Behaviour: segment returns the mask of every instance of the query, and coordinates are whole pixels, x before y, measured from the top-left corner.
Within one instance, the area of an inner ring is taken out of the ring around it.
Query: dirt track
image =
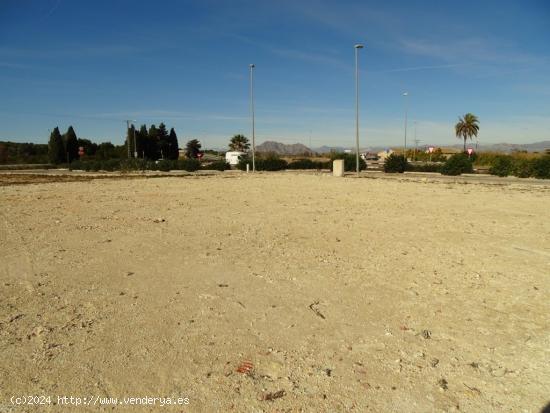
[[[112,179],[0,187],[0,412],[13,411],[9,400],[12,395],[189,397],[189,405],[176,407],[120,407],[114,411],[174,411],[439,412],[538,412],[550,399],[550,332],[550,189],[544,186],[463,184],[439,181],[335,178],[325,175],[283,173],[186,178]],[[112,411],[112,406],[43,406],[39,411]]]

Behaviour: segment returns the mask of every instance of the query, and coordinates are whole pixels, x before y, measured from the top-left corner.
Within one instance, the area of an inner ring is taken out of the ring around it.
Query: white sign
[[[467,151],[470,156],[473,152],[473,148],[467,148]]]
[[[429,153],[432,153],[434,151],[434,147],[432,146],[431,145],[428,149]]]

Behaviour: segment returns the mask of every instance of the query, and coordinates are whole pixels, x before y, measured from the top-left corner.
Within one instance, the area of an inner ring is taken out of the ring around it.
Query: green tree
[[[60,164],[66,161],[65,150],[62,137],[59,131],[59,127],[55,127],[50,136],[48,147],[48,153],[49,159],[52,164]]]
[[[85,155],[88,156],[94,156],[98,148],[98,145],[92,142],[88,139],[83,139],[79,138],[77,139],[78,147],[83,147]]]
[[[473,173],[473,165],[472,161],[466,153],[458,153],[453,155],[442,165],[441,170],[442,175],[460,175],[463,173]]]
[[[125,143],[126,151],[127,157],[134,157],[135,147],[135,141],[137,138],[135,130],[135,127],[132,123],[128,129],[127,128],[127,133]]]
[[[392,153],[385,159],[383,167],[384,168],[384,172],[389,173],[404,173],[407,169],[408,163],[406,157],[402,155],[398,155],[394,153]]]
[[[104,142],[99,144],[96,154],[96,158],[100,160],[107,160],[120,157],[120,154],[116,147],[110,142]],[[122,147],[127,151],[126,145]]]
[[[6,145],[1,143],[0,144],[0,164],[4,164],[7,163],[8,157],[8,149]]]
[[[229,148],[232,151],[246,152],[250,147],[250,144],[248,138],[247,139],[244,135],[238,134],[232,137],[230,141]]]
[[[187,158],[197,158],[201,148],[201,144],[197,139],[193,139],[189,141],[188,141],[186,145],[186,148],[185,153]]]
[[[175,131],[173,127],[172,129],[171,127],[168,139],[169,147],[168,154],[169,152],[169,159],[173,160],[177,160],[179,157],[179,148],[178,139]]]
[[[147,148],[148,140],[148,134],[147,127],[144,123],[140,128],[141,129],[137,132],[136,139],[136,143],[138,155],[138,157],[144,158],[146,157],[146,153],[150,153],[149,152]]]
[[[464,152],[466,152],[466,142],[467,138],[472,139],[473,136],[478,136],[479,128],[479,122],[478,118],[474,115],[470,113],[466,113],[461,119],[459,116],[459,120],[455,127],[456,137],[464,140]]]
[[[336,159],[344,159],[344,171],[356,171],[356,155],[351,153],[343,153],[333,152],[330,154],[331,164],[332,169],[332,162]],[[366,162],[360,157],[359,162],[360,170],[365,170],[367,166]]]
[[[75,132],[72,126],[70,126],[64,136],[65,149],[67,162],[70,163],[74,160],[79,158],[78,151],[78,140]]]
[[[160,158],[160,149],[158,143],[158,135],[159,135],[157,127],[153,124],[149,129],[148,133],[147,146],[147,151],[146,156],[150,159],[156,160]]]
[[[168,132],[164,123],[160,123],[159,125],[158,132],[158,146],[161,156],[162,159],[169,159],[169,151]]]

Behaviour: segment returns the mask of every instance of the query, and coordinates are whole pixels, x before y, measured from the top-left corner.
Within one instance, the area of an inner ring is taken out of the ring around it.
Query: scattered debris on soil
[[[318,309],[313,306],[315,306],[319,304],[319,301],[315,301],[317,302],[312,303],[309,307],[316,315],[323,319],[327,319],[326,318]]]
[[[243,361],[236,370],[237,372],[250,375],[254,367],[253,363],[249,361]]]
[[[271,393],[267,393],[262,396],[261,400],[266,401],[272,401],[279,398],[284,397],[286,393],[285,392],[284,390],[279,390],[279,391]]]

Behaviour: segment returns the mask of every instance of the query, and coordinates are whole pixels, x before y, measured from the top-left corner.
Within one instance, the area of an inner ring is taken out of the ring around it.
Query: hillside
[[[269,152],[276,153],[280,155],[300,155],[306,153],[312,153],[311,149],[302,144],[285,144],[273,141],[266,141],[260,145],[256,146],[256,152]]]
[[[543,141],[531,143],[521,144],[500,143],[494,144],[478,144],[478,152],[500,152],[509,153],[515,151],[539,152],[543,152],[548,149],[550,149],[550,140],[546,140],[548,141]],[[468,141],[466,146],[475,148],[475,142]],[[451,146],[452,148],[456,148],[460,149],[463,148],[463,144],[456,144]]]

